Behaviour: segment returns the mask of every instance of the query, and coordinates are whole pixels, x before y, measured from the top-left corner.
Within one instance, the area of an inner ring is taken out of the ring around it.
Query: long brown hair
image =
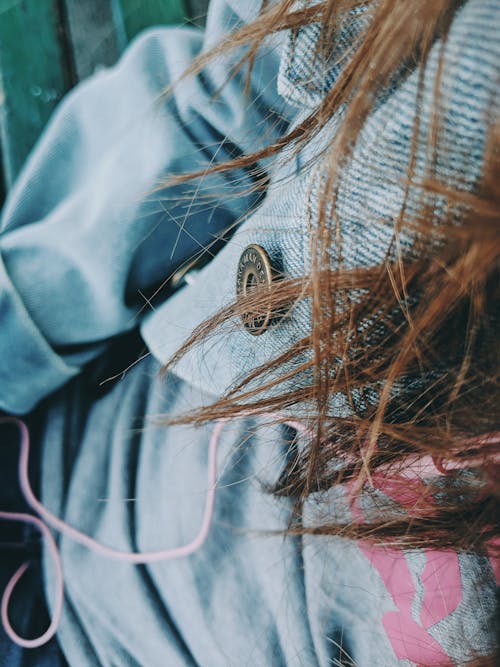
[[[293,315],[294,305],[305,299],[311,303],[311,329],[294,346],[251,373],[212,404],[170,420],[179,423],[201,423],[222,418],[293,411],[295,406],[307,407],[307,426],[313,434],[307,445],[297,449],[272,491],[295,498],[298,511],[289,531],[299,533],[333,534],[408,547],[428,546],[483,552],[498,534],[499,484],[494,456],[498,446],[499,350],[494,338],[499,321],[500,191],[500,129],[492,99],[490,116],[484,119],[488,133],[482,173],[477,183],[451,182],[440,177],[438,162],[445,143],[440,119],[442,74],[446,67],[444,44],[461,3],[456,0],[378,0],[331,0],[298,8],[295,0],[285,0],[275,5],[264,5],[258,19],[231,34],[226,41],[197,59],[186,75],[199,71],[208,61],[235,48],[244,50],[233,71],[250,68],[264,40],[273,33],[319,25],[316,58],[328,62],[334,35],[354,11],[366,19],[333,85],[301,123],[263,149],[210,168],[212,172],[255,167],[261,159],[276,156],[285,148],[299,152],[337,116],[342,120],[321,152],[317,223],[310,236],[311,271],[300,280],[282,280],[263,292],[258,290],[239,299],[197,328],[167,365],[169,369],[192,348],[224,326],[238,326],[243,314],[270,307]],[[404,202],[393,226],[392,241],[383,262],[368,268],[348,268],[342,258],[340,223],[336,211],[339,183],[349,165],[362,129],[379,96],[409,71],[418,72],[419,80],[408,169],[399,175],[404,183]],[[319,525],[302,525],[299,510],[305,498],[338,485],[351,485],[357,495],[371,492],[375,476],[401,476],[408,462],[427,456],[448,472],[437,479],[418,479],[421,500],[402,513],[400,507],[381,504],[368,523],[349,523],[331,516]],[[442,44],[433,83],[433,110],[430,123],[423,129],[418,112],[429,55],[435,43]],[[332,397],[342,395],[350,407],[349,417],[339,417],[332,409]],[[426,166],[416,179],[416,155],[425,146]],[[204,177],[207,171],[173,176],[169,183]],[[283,391],[283,380],[297,376],[296,391]],[[411,239],[411,250],[401,250],[403,235]],[[256,170],[255,188],[266,186]],[[418,208],[406,206],[412,197],[418,199]]]

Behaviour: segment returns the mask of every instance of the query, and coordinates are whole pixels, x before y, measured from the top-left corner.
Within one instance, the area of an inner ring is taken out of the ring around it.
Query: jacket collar
[[[359,35],[366,27],[369,21],[369,15],[365,8],[356,8],[345,12],[340,18],[337,31],[333,38],[331,47],[327,60],[316,50],[321,31],[319,23],[314,23],[289,32],[283,48],[278,79],[278,92],[291,104],[300,108],[306,107],[310,109],[317,107],[333,85],[352,55]],[[303,8],[313,3],[303,0],[298,0],[297,9]]]
[[[235,300],[237,268],[241,254],[248,245],[256,243],[263,247],[273,260],[279,257],[283,272],[290,278],[302,276],[307,269],[307,251],[304,246],[308,237],[306,220],[302,214],[309,179],[299,175],[286,185],[281,184],[274,193],[272,186],[260,208],[243,223],[225,247],[193,279],[192,283],[179,290],[155,311],[146,316],[140,331],[151,352],[162,364],[166,364],[197,326]],[[302,338],[310,326],[309,306],[304,303],[293,311],[293,316],[284,319],[259,336],[251,336],[239,319],[222,325],[215,335],[204,341],[191,350],[178,362],[173,370],[178,375],[209,394],[220,395],[259,365],[268,362]]]

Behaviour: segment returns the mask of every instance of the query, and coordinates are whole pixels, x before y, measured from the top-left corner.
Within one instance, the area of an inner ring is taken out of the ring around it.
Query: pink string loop
[[[56,587],[53,616],[48,628],[42,635],[33,639],[26,639],[17,634],[10,623],[9,614],[9,605],[12,594],[17,584],[29,566],[29,562],[25,563],[18,568],[9,581],[2,596],[1,605],[1,621],[6,633],[13,642],[24,648],[37,648],[48,642],[55,634],[59,625],[62,613],[64,590],[63,575],[60,558],[56,543],[49,529],[39,518],[25,513],[0,512],[0,520],[18,521],[34,525],[40,532],[46,541],[54,561],[56,581]]]
[[[54,562],[56,581],[56,587],[53,616],[48,629],[39,637],[32,639],[23,638],[16,633],[11,625],[8,612],[10,599],[18,582],[30,564],[25,562],[14,574],[9,581],[2,597],[0,615],[5,632],[13,642],[24,648],[37,648],[47,643],[55,635],[61,619],[64,594],[64,578],[59,552],[49,526],[78,543],[106,557],[133,564],[147,564],[190,555],[200,548],[208,536],[214,509],[216,485],[216,458],[218,441],[222,430],[227,421],[222,419],[216,423],[209,442],[208,461],[208,485],[204,513],[199,532],[191,542],[180,547],[150,552],[126,552],[114,549],[95,540],[89,536],[69,525],[47,510],[34,494],[28,478],[29,442],[29,434],[26,424],[20,419],[13,417],[0,418],[0,423],[12,423],[18,427],[21,435],[18,471],[20,488],[27,503],[38,515],[0,511],[0,520],[19,521],[33,525],[39,530],[46,542]]]

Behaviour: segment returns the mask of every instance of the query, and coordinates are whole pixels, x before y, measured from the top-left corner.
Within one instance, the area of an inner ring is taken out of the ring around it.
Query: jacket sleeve
[[[166,86],[176,80],[200,50],[218,42],[227,31],[255,14],[258,8],[235,0],[233,8],[224,0],[213,1],[205,34],[190,28],[161,28],[148,31],[135,40],[116,67],[100,72],[73,90],[61,103],[10,194],[0,222],[0,409],[17,414],[29,411],[38,401],[66,382],[103,349],[106,340],[138,324],[142,292],[170,275],[184,260],[209,243],[255,204],[256,194],[234,195],[234,179],[244,188],[251,185],[251,171],[210,177],[185,186],[157,189],[166,174],[202,169],[268,142],[276,132],[283,131],[287,112],[277,98],[275,78],[279,64],[276,43],[269,45],[257,60],[248,96],[244,92],[244,73],[235,76],[225,85],[232,64],[227,56],[216,59],[199,75],[182,81],[168,98],[161,97]]]

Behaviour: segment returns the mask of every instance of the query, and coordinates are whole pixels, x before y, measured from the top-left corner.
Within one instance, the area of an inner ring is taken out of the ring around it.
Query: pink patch
[[[411,617],[411,603],[415,595],[415,591],[412,578],[404,555],[401,551],[393,549],[377,548],[364,545],[360,545],[360,549],[371,563],[377,570],[384,584],[398,609]]]
[[[429,667],[433,665],[440,665],[449,661],[449,657],[427,631],[415,622],[410,616],[397,611],[386,613],[381,621],[397,658],[409,660],[419,665],[425,665]]]
[[[372,477],[375,488],[381,491],[387,496],[405,508],[412,509],[422,501],[422,493],[424,486],[422,482],[418,481],[410,481],[406,478],[402,476],[394,476],[388,477],[382,474],[375,473]]]
[[[414,620],[411,614],[411,605],[415,595],[415,589],[412,577],[402,550],[378,548],[361,544],[360,549],[378,572],[398,611],[389,612],[385,614],[382,620],[387,636],[398,659],[406,659],[418,664],[435,665],[441,664],[450,658],[442,648],[427,631],[428,627],[443,618],[450,612],[445,613],[428,625],[423,622],[421,626]],[[452,606],[438,593],[439,589],[434,586],[437,579],[427,576],[427,585],[423,580],[424,590],[424,600],[435,615]],[[426,556],[433,555],[441,556],[440,552],[426,552]],[[429,561],[424,570],[424,574],[429,566]],[[425,618],[429,617],[428,613]]]
[[[437,623],[450,614],[457,608],[462,599],[462,591],[461,578],[458,557],[456,553],[451,551],[439,551],[425,550],[427,562],[422,575],[422,582],[424,589],[424,595],[420,617],[423,627],[428,628]]]
[[[422,575],[422,584],[424,591],[420,619],[421,625],[414,620],[411,613],[411,606],[416,594],[414,583],[404,554],[401,550],[374,547],[361,542],[360,549],[379,574],[397,609],[384,615],[382,623],[397,659],[405,659],[420,665],[438,665],[450,659],[444,650],[428,631],[430,627],[441,621],[456,609],[462,598],[461,578],[457,554],[450,551],[425,550],[426,563]],[[376,487],[389,497],[403,506],[410,509],[427,504],[426,510],[433,501],[431,497],[422,500],[423,483],[417,479],[411,483],[402,477],[387,477],[375,476],[374,481]],[[358,501],[352,497],[353,489],[351,485],[346,491],[352,495],[351,510],[353,517],[359,521],[364,521],[363,513]]]

